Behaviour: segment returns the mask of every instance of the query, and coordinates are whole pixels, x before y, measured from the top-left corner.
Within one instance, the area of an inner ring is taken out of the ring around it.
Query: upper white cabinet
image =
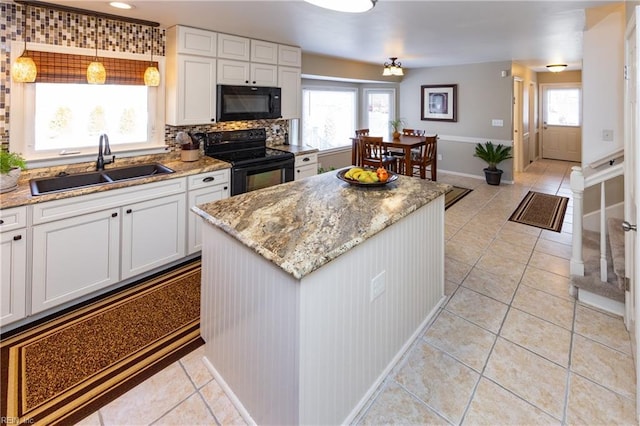
[[[250,61],[255,62],[267,64],[278,64],[278,44],[270,42],[258,40],[251,40],[251,54]]]
[[[278,64],[282,66],[301,67],[301,48],[292,46],[282,45],[278,45]]]
[[[277,66],[266,64],[236,61],[220,59],[217,66],[218,84],[233,85],[277,86],[278,82],[278,77]]]
[[[250,39],[242,37],[226,34],[218,34],[218,49],[217,54],[218,58],[233,59],[243,61],[250,61]]]
[[[167,30],[168,36],[168,40],[176,44],[176,49],[177,53],[215,57],[217,56],[217,33],[209,31],[181,26],[174,26]]]
[[[177,55],[172,58],[167,58],[167,97],[166,120],[169,125],[188,125],[209,124],[215,121],[216,99],[216,59],[198,56],[184,55]]]
[[[301,117],[301,72],[300,68],[286,67],[278,66],[278,79],[279,87],[281,87],[281,113],[283,119],[292,119]]]

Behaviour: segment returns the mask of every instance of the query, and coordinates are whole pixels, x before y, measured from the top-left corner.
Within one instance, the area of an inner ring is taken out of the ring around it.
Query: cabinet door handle
[[[132,213],[132,209],[127,209],[126,212],[127,214],[131,214]]]
[[[111,217],[115,218],[116,216],[117,218],[118,214],[119,213],[116,212],[112,213]]]
[[[301,161],[306,162],[310,161],[310,158],[308,157],[306,157]]]
[[[0,218],[0,225],[4,224],[4,220],[1,220]]]
[[[206,182],[210,182],[214,181],[215,178],[210,176],[205,178],[201,181]]]
[[[245,80],[245,83],[247,84],[250,82],[247,80]]]
[[[18,241],[22,239],[22,235],[15,235],[13,238],[14,241]]]
[[[211,118],[211,122],[215,122],[215,118]]]
[[[226,186],[222,189],[226,190],[229,188]]]

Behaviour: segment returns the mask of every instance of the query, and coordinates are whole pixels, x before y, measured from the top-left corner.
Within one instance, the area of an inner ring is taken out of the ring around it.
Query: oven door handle
[[[286,167],[294,167],[294,158],[290,159],[282,160],[268,163],[256,164],[244,166],[237,166],[232,169],[235,171],[249,172],[258,171],[268,171]]]

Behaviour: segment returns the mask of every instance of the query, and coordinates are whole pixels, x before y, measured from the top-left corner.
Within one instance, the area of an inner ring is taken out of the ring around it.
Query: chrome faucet
[[[109,144],[109,140],[107,134],[101,134],[99,141],[99,148],[97,162],[96,166],[96,170],[104,170],[104,165],[112,163],[115,161],[115,155],[113,155],[111,159],[104,160],[104,156],[110,156],[111,152]]]

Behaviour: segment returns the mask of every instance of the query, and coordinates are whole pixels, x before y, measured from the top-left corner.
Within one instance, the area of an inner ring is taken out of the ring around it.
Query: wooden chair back
[[[405,127],[402,131],[402,135],[409,136],[413,136],[415,131],[414,129],[406,128]]]
[[[361,157],[360,164],[365,166],[376,167],[384,167],[393,171],[397,171],[397,159],[390,156],[385,156],[384,148],[382,144],[383,140],[383,137],[361,136],[359,139],[359,148]]]
[[[368,128],[366,129],[359,129],[355,130],[355,133],[356,137],[367,136],[369,135],[369,130]]]
[[[420,151],[420,157],[417,165],[420,170],[420,174],[421,178],[426,179],[426,172],[427,168],[430,168],[432,181],[436,181],[437,173],[437,145],[438,135],[425,137],[425,145],[421,146]]]

